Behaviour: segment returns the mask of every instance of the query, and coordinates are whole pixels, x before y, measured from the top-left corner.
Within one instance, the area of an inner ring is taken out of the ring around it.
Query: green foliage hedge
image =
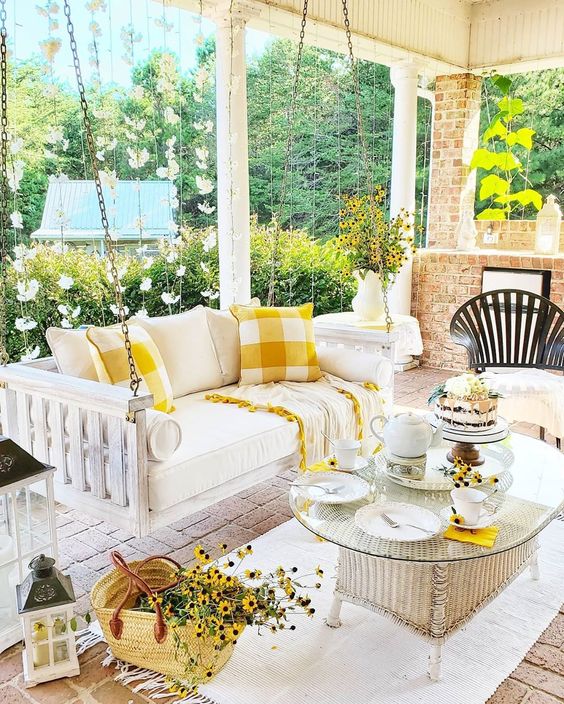
[[[65,316],[57,309],[63,304],[70,312],[80,306],[80,313],[71,321],[74,328],[84,325],[109,325],[117,321],[110,307],[114,302],[113,290],[107,274],[107,259],[70,246],[63,254],[49,245],[35,245],[31,251],[35,256],[25,261],[25,276],[10,268],[7,301],[8,347],[11,360],[15,361],[38,345],[42,354],[50,354],[45,338],[45,330],[51,326],[60,326]],[[179,312],[200,304],[218,307],[217,291],[219,278],[217,246],[209,247],[212,229],[186,231],[175,247],[167,245],[160,248],[149,268],[144,269],[142,260],[134,256],[118,255],[125,301],[131,316],[144,307],[151,317]],[[315,241],[302,230],[282,231],[275,289],[276,305],[296,305],[313,299],[316,315],[348,308],[355,290],[354,280],[344,272],[344,263],[332,240],[325,243]],[[273,229],[253,222],[251,233],[251,261],[252,295],[266,302],[270,277]],[[38,280],[40,287],[36,299],[24,304],[17,300],[16,280]],[[24,333],[15,329],[15,319],[28,316],[37,322],[37,327]],[[168,307],[160,297],[165,291],[181,296],[177,304]],[[75,282],[67,292],[58,285],[61,275],[72,277]],[[152,280],[152,288],[143,294],[140,289],[141,281],[147,277]],[[175,262],[166,262],[172,250],[179,256]],[[187,268],[184,276],[178,277],[175,273],[181,265]],[[202,295],[214,291],[211,297]]]

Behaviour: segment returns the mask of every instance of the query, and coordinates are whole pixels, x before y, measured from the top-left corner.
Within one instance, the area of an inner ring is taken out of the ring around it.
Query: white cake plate
[[[480,454],[480,445],[498,442],[504,439],[509,433],[509,426],[505,419],[498,417],[496,425],[489,428],[470,430],[455,429],[447,424],[443,425],[442,430],[443,438],[455,443],[446,455],[449,462],[454,462],[455,457],[459,457],[467,464],[471,466],[480,466],[485,462],[485,458]],[[439,419],[433,414],[428,414],[427,420],[435,427],[440,423]]]

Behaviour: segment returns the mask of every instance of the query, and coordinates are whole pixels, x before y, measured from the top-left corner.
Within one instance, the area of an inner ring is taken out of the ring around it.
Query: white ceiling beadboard
[[[470,68],[475,71],[493,68],[506,73],[564,66],[564,0],[492,0],[472,5],[469,62]]]
[[[349,13],[356,56],[389,65],[401,61],[414,61],[426,74],[451,73],[470,70],[478,73],[495,68],[501,72],[519,72],[564,65],[564,0],[349,0]],[[247,25],[280,36],[298,39],[303,0],[242,0],[246,10],[252,7]],[[346,53],[341,0],[309,0],[308,23],[305,42]],[[202,0],[204,14],[213,14],[238,4],[238,0]],[[164,0],[169,5],[180,6],[198,13],[201,0]]]

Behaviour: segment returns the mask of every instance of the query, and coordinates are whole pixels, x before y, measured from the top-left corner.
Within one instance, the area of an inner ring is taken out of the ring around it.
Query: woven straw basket
[[[178,626],[175,631],[185,648],[177,647],[174,636],[169,628],[160,644],[155,637],[155,625],[158,619],[155,613],[137,611],[133,609],[141,590],[133,587],[119,614],[123,626],[120,639],[114,636],[110,624],[114,611],[124,600],[130,585],[130,576],[115,568],[95,584],[91,593],[91,602],[105,637],[114,657],[139,667],[151,670],[172,678],[182,680],[188,672],[204,679],[203,674],[209,667],[216,675],[231,657],[235,645],[230,643],[220,651],[215,650],[211,640],[205,637],[195,638],[193,625]],[[177,572],[168,560],[160,557],[146,561],[129,563],[129,569],[143,579],[155,593],[170,584]],[[190,664],[190,658],[197,658],[199,665]]]

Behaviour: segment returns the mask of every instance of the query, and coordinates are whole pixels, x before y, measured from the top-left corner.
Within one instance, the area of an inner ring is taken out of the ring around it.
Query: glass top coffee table
[[[368,466],[356,473],[371,484],[371,497],[354,503],[337,505],[306,501],[298,488],[290,490],[290,505],[294,515],[309,531],[339,546],[339,559],[333,605],[327,619],[327,625],[338,628],[342,601],[352,602],[393,618],[431,643],[429,674],[432,680],[440,677],[441,648],[446,639],[469,621],[472,616],[505,588],[527,565],[531,565],[532,577],[538,579],[537,552],[537,536],[564,508],[564,454],[541,441],[513,433],[506,441],[482,448],[487,461],[482,468],[483,474],[494,473],[500,478],[499,489],[490,499],[497,505],[495,524],[499,530],[494,546],[489,548],[443,538],[443,530],[435,537],[412,542],[391,541],[369,535],[355,525],[355,513],[361,506],[371,503],[397,502],[417,505],[443,515],[451,504],[449,491],[415,489],[400,485],[386,475],[384,458],[380,454],[370,460]],[[429,454],[427,466],[444,463],[446,445]],[[445,517],[444,528],[449,524]]]

